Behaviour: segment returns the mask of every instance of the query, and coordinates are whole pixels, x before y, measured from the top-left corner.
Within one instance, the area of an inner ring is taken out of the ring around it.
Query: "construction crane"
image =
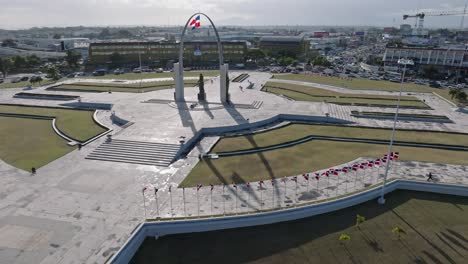
[[[438,11],[425,12],[421,12],[414,14],[409,15],[407,14],[403,15],[403,20],[405,20],[409,18],[416,18],[416,20],[415,27],[418,34],[418,35],[422,35],[423,30],[424,26],[424,18],[427,16],[462,16],[461,24],[460,26],[460,30],[463,30],[464,24],[464,18],[467,13],[467,7],[468,1],[465,5],[465,6],[463,11],[444,11],[436,12]]]

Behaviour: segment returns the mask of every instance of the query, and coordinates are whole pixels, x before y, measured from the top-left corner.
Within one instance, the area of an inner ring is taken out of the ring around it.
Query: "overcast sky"
[[[83,25],[87,26],[128,25],[177,25],[184,24],[188,16],[195,12],[200,11],[207,14],[219,25],[359,25],[396,26],[402,23],[401,14],[422,9],[444,10],[463,9],[466,0],[316,0],[200,0],[196,1],[182,0],[36,0],[0,0],[0,28],[22,28],[34,26],[68,26]],[[448,27],[459,27],[461,17],[428,17],[425,22],[427,26]]]

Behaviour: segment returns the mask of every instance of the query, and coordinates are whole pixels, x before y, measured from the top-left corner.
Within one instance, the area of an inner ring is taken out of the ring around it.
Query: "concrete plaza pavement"
[[[198,214],[197,191],[192,188],[185,189],[186,198],[185,213],[180,189],[176,188],[198,161],[198,154],[209,150],[218,137],[207,137],[185,158],[175,162],[168,167],[161,167],[89,160],[84,158],[106,139],[102,138],[78,150],[72,152],[40,168],[35,176],[0,162],[0,263],[103,263],[124,243],[138,223],[144,220],[145,208],[148,218],[157,216],[153,186],[158,188],[158,205],[161,217],[171,217]],[[152,99],[163,99],[172,100],[174,89],[170,89],[145,93],[90,93],[46,91],[44,87],[32,90],[39,93],[78,94],[82,96],[82,102],[112,103],[116,115],[135,123],[124,129],[112,123],[109,111],[98,111],[98,120],[113,128],[113,138],[141,141],[179,144],[181,139],[190,139],[200,128],[234,125],[264,120],[282,113],[322,116],[329,112],[334,117],[348,119],[357,125],[377,127],[391,127],[392,121],[350,118],[347,114],[356,107],[328,105],[323,103],[296,102],[271,94],[259,91],[261,87],[272,75],[264,73],[250,72],[249,80],[255,84],[254,89],[240,89],[238,85],[247,86],[247,80],[240,84],[231,82],[230,92],[233,103],[250,104],[255,100],[264,102],[260,109],[247,109],[231,107],[216,109],[207,108],[202,111],[191,111],[174,108],[167,104],[142,102]],[[271,182],[265,180],[265,187],[260,191],[257,183],[251,183],[253,188],[246,192],[245,186],[238,186],[237,193],[232,186],[226,188],[222,197],[222,187],[216,186],[213,192],[213,210],[209,188],[205,186],[199,192],[200,215],[219,214],[223,212],[241,212],[252,211],[274,205],[283,207],[330,197],[334,194],[342,195],[361,188],[372,179],[357,179],[355,187],[351,173],[351,182],[344,186],[340,178],[330,178],[330,184],[320,179],[318,191],[313,178],[308,186],[300,176],[296,195],[295,183],[289,180],[286,184],[286,193],[282,182],[278,180],[275,190],[271,188]],[[404,177],[422,180],[427,172],[432,172],[440,181],[468,185],[466,167],[462,166],[405,162],[399,161],[392,171],[392,177]],[[411,122],[399,122],[399,128],[409,128],[464,132],[468,131],[468,119],[466,114],[454,112],[450,105],[431,95],[417,94],[425,99],[435,112],[449,116],[456,123],[446,124]],[[22,89],[1,89],[0,103],[11,103],[46,106],[60,106],[64,102],[57,101],[11,98]],[[208,102],[219,102],[219,77],[208,78],[205,87]],[[186,100],[196,100],[198,88],[185,88]],[[231,71],[231,79],[240,73]],[[150,187],[143,196],[143,187]],[[173,207],[170,211],[171,195]],[[172,193],[168,192],[172,185]],[[276,200],[273,204],[273,194]]]

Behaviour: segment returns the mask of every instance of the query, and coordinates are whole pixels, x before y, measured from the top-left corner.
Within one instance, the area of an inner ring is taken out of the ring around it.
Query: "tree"
[[[36,66],[40,65],[41,62],[40,58],[36,55],[29,55],[31,56],[27,56],[26,59],[27,63],[27,67],[32,68]]]
[[[282,66],[286,66],[292,64],[295,60],[294,58],[290,57],[281,57],[278,61],[278,63]]]
[[[400,240],[402,234],[406,234],[406,233],[402,228],[397,226],[398,227],[394,227],[392,230],[392,233],[398,236],[398,240]]]
[[[423,75],[425,78],[432,79],[437,79],[439,75],[439,73],[437,69],[434,65],[430,65],[430,66],[425,67],[423,71]]]
[[[60,75],[59,71],[56,66],[52,66],[47,69],[47,77],[55,81],[60,79]]]
[[[8,73],[13,67],[13,63],[11,59],[9,58],[0,58],[0,70],[5,78],[6,78]]]
[[[260,59],[264,59],[266,55],[262,50],[258,49],[250,49],[247,51],[246,58],[248,61],[249,59],[255,61],[255,62]]]
[[[315,58],[313,62],[314,65],[327,67],[331,66],[331,64],[326,58],[322,56],[319,56]]]
[[[30,83],[34,86],[35,83],[41,83],[43,79],[42,78],[41,76],[34,76],[30,78]]]
[[[81,58],[81,53],[78,52],[73,50],[68,50],[65,59],[69,65],[71,67],[75,67],[77,66],[79,61]]]
[[[460,90],[457,95],[457,99],[460,101],[466,101],[467,99],[467,94],[463,91]]]
[[[16,47],[17,45],[16,41],[13,39],[5,39],[4,41],[3,39],[1,46],[4,47]]]
[[[339,239],[340,243],[342,243],[342,245],[345,245],[346,241],[350,241],[351,239],[351,237],[347,234],[341,234],[338,239]]]
[[[449,95],[450,95],[452,100],[456,97],[458,93],[458,89],[450,89],[449,91]]]
[[[14,66],[14,67],[18,69],[27,67],[27,61],[25,57],[18,55],[17,55],[12,58]]]
[[[356,217],[356,227],[360,229],[360,224],[364,223],[366,220],[366,218],[365,217],[358,214]]]

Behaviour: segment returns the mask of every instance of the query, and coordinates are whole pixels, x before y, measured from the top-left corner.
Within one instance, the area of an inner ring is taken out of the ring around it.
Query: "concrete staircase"
[[[146,142],[126,140],[112,139],[111,141],[107,141],[103,143],[87,156],[86,159],[106,161],[128,163],[157,166],[169,166],[175,157],[180,148],[180,146],[176,144],[170,144],[150,142]]]
[[[330,103],[329,106],[330,116],[333,117],[344,120],[352,122],[355,122],[359,121],[355,117],[351,116],[351,111],[349,107],[341,105],[334,104]]]

